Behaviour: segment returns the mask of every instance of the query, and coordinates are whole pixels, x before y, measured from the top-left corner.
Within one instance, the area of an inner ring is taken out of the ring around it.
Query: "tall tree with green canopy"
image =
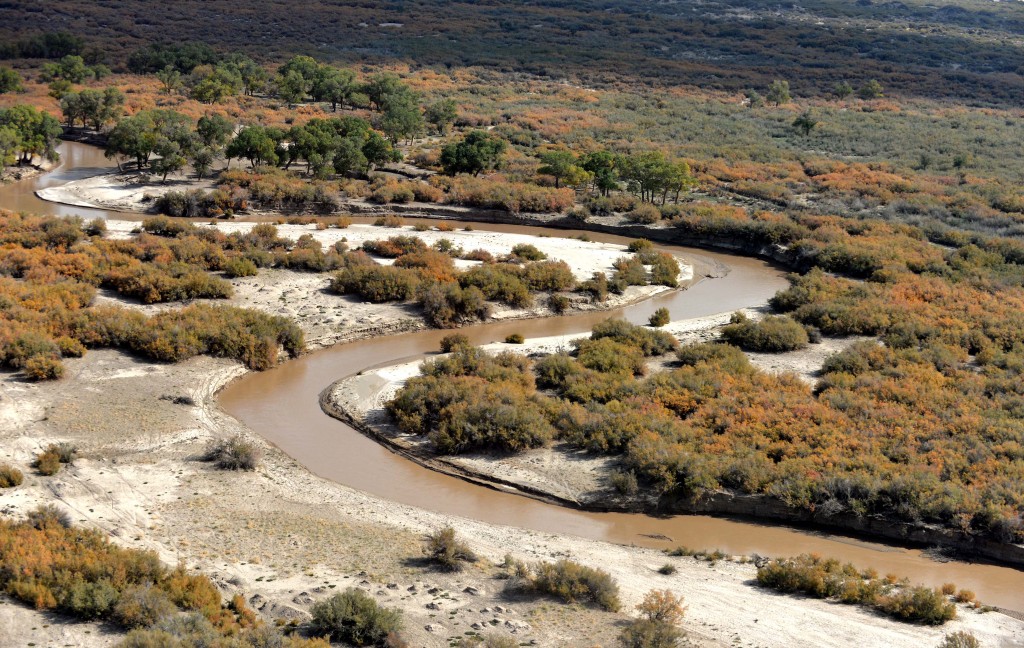
[[[203,145],[217,151],[221,150],[227,143],[231,136],[234,130],[234,124],[232,121],[220,114],[213,114],[200,117],[197,123],[196,131]]]
[[[617,157],[609,151],[593,151],[584,155],[580,162],[581,167],[592,175],[592,179],[595,189],[606,197],[612,190],[618,189],[619,184],[619,176],[617,168]]]
[[[31,106],[17,105],[7,109],[0,110],[0,129],[5,127],[16,133],[17,141],[15,151],[20,164],[30,164],[35,156],[50,161],[56,161],[60,159],[56,149],[62,129],[59,121],[54,117]]]
[[[244,127],[228,145],[225,151],[226,158],[243,158],[249,160],[250,164],[254,167],[264,164],[272,165],[277,163],[278,159],[277,152],[277,141],[265,127],[254,125]]]
[[[447,144],[442,148],[440,161],[445,172],[451,175],[458,173],[470,173],[477,177],[481,172],[500,168],[504,161],[504,157],[508,144],[502,137],[484,131],[474,130],[469,133],[460,141]]]
[[[538,169],[538,174],[554,176],[556,189],[560,187],[562,182],[570,186],[576,186],[587,182],[591,177],[590,173],[581,167],[575,154],[567,150],[549,150],[540,152],[538,156],[543,164]]]
[[[316,75],[311,88],[311,94],[315,101],[323,101],[331,103],[333,113],[337,111],[339,107],[343,109],[357,89],[354,72],[347,69],[340,69],[327,66],[321,66]]]
[[[775,79],[769,87],[766,97],[767,101],[777,106],[791,101],[791,96],[789,82],[785,80],[779,80]]]
[[[391,97],[385,104],[384,113],[380,120],[380,128],[393,144],[403,139],[411,140],[422,133],[424,129],[424,120],[416,96],[410,92],[400,95]]]
[[[23,91],[22,80],[20,75],[14,70],[8,67],[0,67],[0,94]]]
[[[457,117],[457,105],[455,101],[451,99],[441,99],[427,106],[424,116],[427,122],[431,124],[438,135],[447,135],[452,125]]]

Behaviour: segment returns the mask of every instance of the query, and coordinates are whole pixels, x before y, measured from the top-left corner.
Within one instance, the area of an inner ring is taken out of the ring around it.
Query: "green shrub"
[[[403,227],[405,223],[404,219],[400,216],[393,214],[387,214],[376,219],[373,224],[380,227],[397,228]]]
[[[902,589],[896,593],[883,597],[878,605],[879,609],[896,618],[916,622],[920,622],[932,625],[940,625],[956,617],[956,606],[939,592],[929,587],[918,586]]]
[[[386,609],[380,606],[367,594],[355,588],[349,588],[313,605],[311,610],[313,631],[317,634],[329,636],[333,640],[341,641],[357,646],[384,646],[389,636],[400,632],[403,624],[400,612],[396,609]]]
[[[477,560],[476,555],[465,542],[458,538],[454,529],[450,527],[445,527],[427,535],[424,550],[429,559],[446,571],[461,571],[464,563],[471,563]]]
[[[655,331],[648,328],[630,323],[623,319],[609,318],[594,326],[592,330],[591,339],[595,340],[605,338],[609,338],[617,342],[638,348],[644,356],[653,356],[662,355],[678,348],[678,342],[675,337],[665,331]]]
[[[573,341],[577,349],[577,361],[584,367],[603,373],[622,373],[632,375],[643,375],[646,370],[643,352],[636,347],[618,342],[609,337],[579,341]]]
[[[595,302],[604,302],[607,298],[609,290],[609,281],[607,275],[602,272],[595,272],[591,278],[580,285],[579,289],[584,292],[589,293]]]
[[[60,360],[52,357],[38,356],[33,356],[24,361],[23,370],[26,376],[29,380],[38,381],[53,380],[60,379],[64,373],[64,368]]]
[[[612,266],[616,269],[611,281],[614,283],[623,283],[626,285],[635,285],[639,286],[648,285],[647,272],[641,259],[637,257],[621,257],[614,262]]]
[[[723,340],[749,351],[775,353],[795,350],[806,347],[809,341],[806,329],[801,324],[786,316],[768,316],[759,321],[752,321],[741,313],[735,313],[731,323],[722,329]]]
[[[608,572],[582,565],[566,559],[553,563],[543,562],[535,565],[532,582],[532,587],[535,591],[557,597],[567,602],[583,602],[593,604],[607,611],[617,611],[621,606],[618,596],[619,592],[617,585]]]
[[[652,242],[646,239],[637,239],[630,242],[627,248],[629,252],[635,253],[642,252],[653,251],[654,245]]]
[[[548,307],[556,314],[563,314],[569,309],[571,302],[567,296],[558,294],[552,294],[548,300]]]
[[[420,281],[418,273],[410,269],[376,265],[370,266],[360,265],[346,268],[335,275],[331,283],[331,290],[341,294],[357,294],[364,299],[376,303],[392,301],[407,301],[415,297]]]
[[[518,333],[514,333],[507,336],[504,341],[508,344],[522,344],[526,341],[523,335]]]
[[[631,471],[615,471],[610,474],[610,481],[613,487],[619,494],[626,495],[635,495],[639,490],[639,485],[635,473]]]
[[[147,628],[179,612],[166,592],[150,584],[140,584],[128,588],[123,591],[113,609],[113,618],[119,623],[129,628]]]
[[[649,318],[649,325],[653,327],[661,327],[667,325],[670,321],[670,314],[668,308],[662,307],[656,310]]]
[[[618,638],[619,645],[623,648],[674,648],[679,645],[679,641],[686,635],[678,628],[668,624],[641,619],[629,623],[621,632]]]
[[[469,339],[465,334],[454,333],[443,336],[440,342],[440,350],[444,353],[448,353],[460,348],[471,346]]]
[[[674,564],[670,563],[666,563],[658,569],[658,573],[665,575],[671,575],[676,573],[678,569]]]
[[[531,244],[525,243],[521,243],[514,246],[511,251],[511,256],[524,261],[540,261],[546,259],[547,255]]]
[[[655,205],[648,203],[641,203],[624,215],[628,222],[640,224],[654,224],[659,222],[662,218],[661,212]]]
[[[433,284],[421,292],[419,299],[426,321],[435,328],[450,328],[466,322],[485,319],[490,316],[490,307],[486,302],[482,291],[474,286],[463,288],[456,284]]]
[[[20,470],[8,464],[0,464],[0,488],[9,488],[17,486],[23,483],[24,475]]]
[[[52,529],[67,529],[71,527],[72,521],[70,515],[65,511],[52,504],[44,504],[37,507],[28,513],[26,517],[26,523],[34,529],[44,531]]]
[[[40,474],[46,476],[51,476],[56,474],[60,471],[61,465],[60,456],[55,452],[48,450],[37,455],[35,462],[35,467]]]
[[[236,470],[252,471],[258,467],[262,452],[256,444],[239,436],[217,442],[210,448],[204,456],[204,460],[213,462],[217,468],[228,470]]]
[[[235,257],[226,261],[223,267],[223,270],[227,276],[233,278],[255,276],[258,274],[258,269],[255,263],[250,259],[243,257]]]

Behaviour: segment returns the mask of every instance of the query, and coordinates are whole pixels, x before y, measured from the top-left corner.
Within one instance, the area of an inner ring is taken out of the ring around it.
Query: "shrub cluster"
[[[468,544],[459,538],[453,528],[449,526],[440,529],[427,535],[425,541],[424,552],[430,560],[446,571],[461,571],[465,563],[471,563],[476,561],[477,557]]]
[[[792,559],[776,559],[757,570],[758,584],[784,592],[797,592],[819,598],[834,599],[844,603],[861,605],[874,608],[901,620],[940,625],[956,616],[956,607],[943,592],[920,586],[911,586],[905,582],[896,583],[891,579],[880,579],[872,572],[860,572],[850,564],[842,564],[838,561],[805,554]]]
[[[514,562],[509,566],[513,571],[506,586],[507,591],[516,593],[553,596],[569,603],[581,602],[592,605],[608,611],[618,611],[621,606],[618,586],[612,577],[605,571],[583,565],[567,559],[563,559],[554,563],[540,562],[529,566]]]
[[[262,456],[262,451],[255,443],[246,440],[240,436],[235,436],[228,439],[222,440],[213,444],[204,456],[204,460],[213,462],[217,468],[228,470],[238,470],[251,471],[256,469]]]
[[[750,320],[742,312],[733,313],[730,324],[724,327],[721,332],[723,340],[749,351],[777,353],[796,350],[807,346],[809,338],[805,327],[787,316],[769,316],[757,321]]]

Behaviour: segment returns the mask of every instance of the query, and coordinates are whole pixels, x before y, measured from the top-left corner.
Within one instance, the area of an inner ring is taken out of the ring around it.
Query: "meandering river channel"
[[[656,517],[640,514],[581,512],[482,487],[426,469],[392,453],[355,430],[321,412],[318,394],[335,381],[365,369],[421,357],[436,350],[444,331],[432,330],[353,342],[319,350],[265,372],[247,374],[224,389],[218,398],[221,407],[319,476],[396,502],[492,523],[662,549],[682,545],[694,548],[720,549],[733,554],[793,555],[804,552],[818,552],[932,585],[950,582],[975,591],[983,602],[1024,611],[1024,570],[982,563],[936,562],[919,550],[818,531],[703,516]],[[668,307],[674,320],[698,317],[761,303],[785,285],[784,271],[757,259],[673,246],[672,251],[709,267],[728,267],[725,277],[701,280],[685,291],[676,291],[614,311],[533,320],[482,324],[461,329],[475,344],[497,341],[515,331],[530,337],[583,334],[596,322],[612,315],[643,323],[657,307]],[[62,166],[42,176],[0,187],[0,208],[52,214],[133,219],[143,215],[64,206],[39,200],[35,190],[110,171],[113,166],[96,147],[68,142],[61,145]],[[473,224],[476,229],[567,236],[579,234],[526,227]],[[629,239],[588,232],[593,240],[625,242]]]

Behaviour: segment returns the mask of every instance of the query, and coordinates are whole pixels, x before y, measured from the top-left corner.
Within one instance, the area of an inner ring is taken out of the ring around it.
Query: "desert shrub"
[[[415,297],[420,282],[418,273],[412,270],[387,266],[375,265],[371,266],[354,266],[343,269],[333,277],[330,289],[341,294],[357,294],[364,299],[376,303],[392,301],[406,301]]]
[[[0,488],[9,488],[17,486],[23,483],[24,475],[20,470],[8,464],[0,464]]]
[[[548,306],[554,314],[563,314],[569,309],[571,302],[567,296],[558,294],[551,294],[548,300]]]
[[[568,264],[563,261],[542,261],[526,264],[523,269],[523,279],[531,290],[554,292],[574,289],[575,285],[575,278]]]
[[[403,628],[401,613],[396,609],[386,609],[380,606],[367,594],[355,588],[349,588],[317,603],[311,609],[313,630],[316,634],[329,636],[333,640],[342,641],[355,646],[385,646],[389,635],[396,634]]]
[[[641,259],[634,257],[621,257],[612,264],[615,269],[611,282],[620,282],[626,285],[636,285],[640,286],[647,285],[647,272]]]
[[[643,352],[636,347],[618,342],[611,338],[605,337],[596,339],[575,341],[577,351],[577,360],[582,366],[603,373],[622,373],[632,375],[642,375],[646,369]]]
[[[547,255],[531,244],[525,243],[521,243],[514,246],[509,254],[515,258],[526,261],[540,261],[546,259]]]
[[[670,322],[670,314],[667,308],[661,307],[652,314],[649,319],[649,325],[653,327],[660,327],[664,326]]]
[[[469,321],[486,319],[490,314],[490,308],[480,290],[474,286],[463,288],[456,284],[432,284],[420,293],[419,300],[427,323],[437,328],[450,328]]]
[[[893,594],[883,597],[878,605],[879,609],[888,614],[899,619],[935,625],[940,625],[954,618],[956,614],[955,605],[947,600],[941,593],[929,587],[918,586],[903,589]]]
[[[618,586],[609,574],[602,570],[585,566],[563,558],[555,563],[541,562],[534,566],[531,588],[537,592],[554,596],[568,602],[582,602],[592,604],[608,611],[617,611],[621,606],[618,596]]]
[[[631,241],[627,247],[628,251],[633,253],[637,253],[653,251],[654,245],[652,242],[646,239],[638,239]]]
[[[648,265],[651,266],[649,282],[655,285],[662,285],[674,288],[678,286],[678,277],[680,272],[680,268],[675,258],[671,255],[667,253],[657,253],[650,258]]]
[[[797,322],[786,316],[768,316],[759,321],[752,321],[740,312],[732,317],[732,323],[722,329],[722,339],[746,350],[760,352],[782,352],[795,350],[807,346],[809,339],[805,328]]]
[[[141,584],[129,587],[122,592],[113,610],[113,618],[119,623],[129,628],[147,628],[176,614],[178,610],[166,592],[150,584]]]
[[[941,592],[931,588],[903,584],[897,585],[894,577],[882,581],[870,574],[860,572],[850,564],[844,565],[833,559],[826,559],[812,555],[803,555],[792,559],[776,559],[758,569],[757,582],[763,586],[785,592],[796,592],[820,598],[832,598],[844,603],[857,604],[875,608],[900,620],[940,625],[955,617],[956,608]]]
[[[194,225],[186,221],[177,221],[165,216],[157,216],[142,220],[142,229],[149,233],[160,236],[173,237],[192,232],[196,229]]]
[[[626,495],[635,495],[639,490],[639,485],[635,473],[631,471],[615,471],[610,474],[610,482],[612,486],[619,494]]]
[[[591,278],[585,281],[579,286],[579,290],[590,294],[595,302],[604,302],[607,298],[609,290],[609,282],[605,273],[601,272],[595,272]]]
[[[605,338],[609,338],[626,345],[636,347],[646,356],[662,355],[678,348],[678,341],[669,333],[662,331],[655,331],[648,328],[630,323],[622,319],[610,318],[596,325],[592,329],[591,339],[595,340]]]
[[[425,541],[424,552],[430,560],[438,565],[443,569],[449,571],[461,571],[464,563],[471,563],[477,560],[476,555],[465,542],[458,538],[454,529],[449,526],[440,529],[427,535]]]
[[[965,631],[958,631],[944,636],[942,641],[938,644],[937,648],[980,648],[981,644],[973,634]]]
[[[637,205],[631,210],[625,214],[625,218],[628,222],[642,224],[654,224],[658,222],[662,219],[662,215],[659,209],[655,205],[648,203],[642,203]]]
[[[90,236],[96,236],[103,237],[107,232],[107,227],[105,219],[99,218],[95,218],[83,227],[82,231]]]
[[[440,343],[440,350],[445,353],[448,353],[460,348],[471,346],[469,339],[466,335],[462,334],[455,333],[442,336]]]
[[[254,443],[239,436],[234,437],[217,442],[210,448],[204,456],[204,460],[213,462],[217,468],[228,470],[241,470],[250,471],[255,470],[259,463],[262,453],[261,449]]]
[[[623,648],[673,648],[679,645],[679,641],[685,636],[684,632],[675,626],[641,619],[629,623],[621,632],[618,637],[618,643]]]
[[[387,214],[376,219],[373,224],[380,227],[399,228],[403,227],[405,223],[404,219],[400,216],[393,214]]]
[[[543,187],[529,183],[507,182],[488,179],[459,176],[451,180],[447,198],[449,203],[474,207],[505,210],[513,213],[528,212],[561,212],[573,206],[575,199],[575,193],[572,189]]]
[[[167,264],[132,264],[110,269],[104,278],[104,284],[112,287],[125,296],[134,297],[147,304],[171,301],[180,301],[204,298],[228,298],[234,293],[230,283],[210,275],[189,264],[174,262]]]
[[[526,341],[523,335],[518,333],[514,333],[507,336],[504,341],[509,344],[522,344]]]
[[[57,338],[56,343],[61,356],[65,358],[72,357],[81,357],[85,355],[87,349],[77,340],[67,336]]]
[[[48,450],[37,455],[35,462],[35,468],[41,475],[50,476],[57,474],[60,470],[61,466],[60,456],[55,452]]]
[[[955,598],[956,601],[962,603],[970,603],[976,601],[976,596],[974,592],[970,590],[965,589],[961,589],[956,593]]]
[[[36,381],[55,380],[61,378],[64,373],[64,367],[60,360],[51,357],[37,356],[32,356],[24,362],[23,369],[25,376],[30,380]]]
[[[467,260],[478,261],[487,264],[493,263],[495,260],[493,254],[486,250],[480,249],[475,249],[463,254],[461,258]]]
[[[415,197],[415,193],[413,183],[391,180],[381,182],[376,182],[371,185],[371,193],[369,197],[370,201],[380,204],[399,203],[408,203],[413,201]]]
[[[51,444],[46,448],[46,452],[55,454],[58,458],[59,462],[63,464],[72,464],[77,455],[77,448],[73,444],[66,442],[60,442],[55,444]]]
[[[366,241],[362,246],[363,250],[372,254],[389,258],[394,258],[409,254],[427,251],[429,249],[425,242],[420,238],[416,236],[399,235],[383,240],[376,240]]]
[[[458,281],[463,288],[474,287],[479,289],[487,300],[498,301],[516,308],[526,308],[532,305],[533,301],[529,288],[522,278],[522,270],[515,266],[506,264],[479,265],[461,274]]]
[[[26,516],[26,523],[30,528],[42,531],[58,529],[67,529],[71,527],[72,523],[70,515],[62,509],[52,504],[43,504],[28,512]]]
[[[494,634],[483,636],[476,636],[460,638],[457,648],[516,648],[521,645],[516,638],[508,635]]]
[[[256,265],[252,260],[242,257],[235,257],[226,261],[223,267],[223,270],[227,276],[233,278],[255,276],[259,273]]]

